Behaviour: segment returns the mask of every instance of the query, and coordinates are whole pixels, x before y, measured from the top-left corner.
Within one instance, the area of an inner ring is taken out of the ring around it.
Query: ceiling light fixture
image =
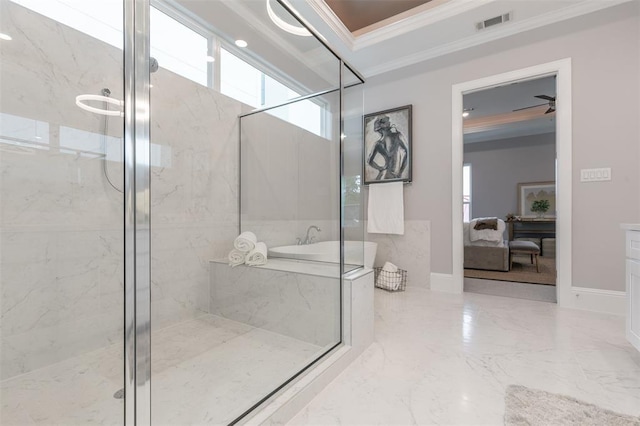
[[[280,28],[284,31],[294,35],[300,36],[307,37],[312,35],[308,29],[304,27],[298,26],[293,25],[286,22],[282,19],[276,15],[271,6],[270,0],[266,0],[266,6],[268,15],[274,24]]]
[[[470,112],[474,110],[474,108],[467,108],[463,110],[462,116],[463,118],[467,118],[470,114]]]
[[[247,47],[248,45],[248,43],[244,40],[239,39],[235,41],[236,46],[243,48]]]
[[[0,39],[8,41],[11,41],[12,39],[12,37],[7,34],[3,33],[0,33]]]

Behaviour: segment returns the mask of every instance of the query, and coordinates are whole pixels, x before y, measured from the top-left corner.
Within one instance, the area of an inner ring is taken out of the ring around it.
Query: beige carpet
[[[539,261],[540,273],[536,272],[535,264],[531,265],[529,256],[522,256],[516,255],[514,257],[512,270],[508,272],[467,269],[464,270],[464,276],[468,278],[474,278],[494,280],[517,282],[552,285],[556,285],[556,267],[555,258],[547,257],[547,258],[539,256]]]
[[[505,396],[505,408],[504,425],[509,426],[561,425],[566,426],[640,426],[640,417],[629,416],[604,409],[595,405],[581,401],[571,397],[528,388],[516,385],[512,385],[507,388]]]

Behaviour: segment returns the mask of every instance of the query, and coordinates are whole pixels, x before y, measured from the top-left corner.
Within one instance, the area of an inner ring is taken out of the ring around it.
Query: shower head
[[[159,67],[158,62],[154,57],[150,57],[150,71],[151,73],[155,73],[158,69]]]

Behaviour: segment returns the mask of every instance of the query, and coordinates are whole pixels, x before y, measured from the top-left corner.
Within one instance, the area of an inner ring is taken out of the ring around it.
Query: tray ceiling
[[[384,0],[324,0],[328,5],[347,28],[352,32],[359,30],[397,15],[429,2],[433,0],[396,0],[392,1]]]

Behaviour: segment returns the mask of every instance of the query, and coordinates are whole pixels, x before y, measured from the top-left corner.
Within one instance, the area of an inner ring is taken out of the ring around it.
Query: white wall
[[[367,113],[413,103],[413,169],[414,183],[405,189],[405,210],[407,220],[430,220],[432,273],[452,274],[452,234],[451,199],[451,86],[455,84],[568,57],[572,58],[573,110],[573,286],[624,291],[624,252],[623,235],[618,226],[621,222],[636,222],[640,219],[639,130],[639,36],[638,3],[634,2],[521,34],[369,79],[366,86],[365,109]],[[611,182],[583,184],[579,183],[579,169],[594,167],[612,167],[613,178]]]
[[[517,138],[512,138],[468,144],[464,145],[464,164],[471,164],[471,175],[472,194],[471,211],[472,217],[489,217],[494,216],[504,219],[508,213],[519,214],[518,197],[518,183],[551,181],[555,181],[555,133],[551,133]]]

